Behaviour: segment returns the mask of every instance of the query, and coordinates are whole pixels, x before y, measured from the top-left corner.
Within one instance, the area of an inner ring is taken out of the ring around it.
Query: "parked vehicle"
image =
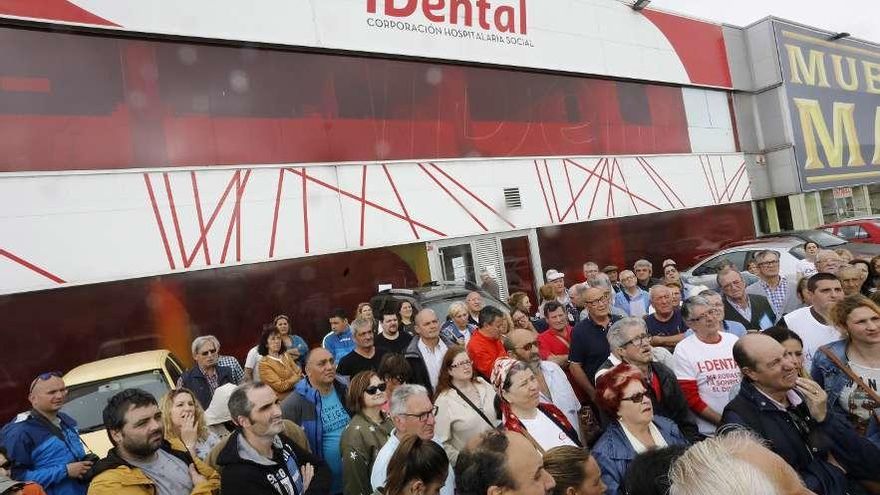
[[[831,223],[823,226],[821,228],[853,243],[861,243],[880,244],[880,217],[876,216],[872,216]]]
[[[421,287],[409,289],[391,289],[380,292],[371,299],[370,303],[376,315],[380,315],[387,309],[396,310],[401,301],[407,300],[412,303],[416,311],[427,308],[434,310],[441,322],[446,318],[449,306],[456,301],[464,301],[468,293],[474,291],[479,292],[482,296],[484,304],[496,307],[506,312],[510,311],[509,306],[492,295],[469,282],[462,283],[458,282],[442,281],[438,282],[430,282]]]
[[[710,288],[717,288],[715,277],[723,260],[730,260],[739,271],[745,271],[749,263],[758,251],[770,249],[780,254],[780,274],[784,276],[795,275],[796,265],[805,255],[803,248],[804,243],[808,241],[816,242],[821,248],[828,249],[844,248],[850,250],[855,257],[867,259],[880,254],[880,245],[850,243],[844,239],[824,230],[805,230],[778,233],[729,244],[722,250],[709,255],[690,268],[680,273],[682,278],[692,285],[704,285]]]
[[[73,369],[63,377],[69,392],[68,401],[61,410],[76,419],[80,433],[80,437],[87,449],[103,458],[112,446],[107,433],[104,428],[102,414],[105,406],[110,397],[127,388],[139,388],[152,394],[159,400],[163,395],[175,386],[183,371],[183,367],[178,359],[168,350],[154,350],[114,357],[84,364]]]

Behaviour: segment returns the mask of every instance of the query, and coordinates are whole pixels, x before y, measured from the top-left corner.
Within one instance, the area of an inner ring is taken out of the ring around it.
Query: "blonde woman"
[[[203,409],[190,390],[185,388],[178,388],[167,392],[160,402],[166,438],[175,450],[187,450],[195,457],[205,460],[213,447],[220,441],[220,437],[208,430]]]

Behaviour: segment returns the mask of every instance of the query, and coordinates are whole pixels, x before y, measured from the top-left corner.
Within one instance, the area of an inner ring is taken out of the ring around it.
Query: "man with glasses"
[[[569,355],[569,368],[576,390],[580,387],[590,400],[595,400],[594,376],[598,370],[610,354],[610,348],[606,338],[606,334],[611,325],[621,318],[610,313],[610,299],[607,291],[600,288],[589,288],[585,297],[588,313],[587,317],[575,326],[573,330]]]
[[[673,357],[673,369],[690,409],[695,416],[700,433],[705,436],[714,436],[716,428],[721,419],[721,413],[729,401],[731,389],[740,383],[740,371],[733,359],[732,350],[738,338],[733,334],[722,332],[722,313],[701,296],[693,296],[685,301],[682,307],[682,317],[695,333],[680,342],[676,347]]]
[[[30,383],[28,399],[32,407],[29,412],[21,415],[13,422],[6,425],[0,432],[0,437],[8,455],[13,479],[31,481],[40,484],[49,495],[85,495],[89,481],[85,477],[93,466],[92,460],[86,460],[86,452],[78,434],[76,423],[73,418],[61,411],[67,397],[67,389],[59,372],[48,372],[38,376]]]
[[[399,445],[402,438],[407,435],[417,435],[423,440],[431,440],[440,445],[434,431],[437,408],[433,405],[426,389],[419,385],[405,384],[397,387],[392,394],[389,412],[394,425],[394,429],[385,445],[380,449],[373,464],[371,476],[371,483],[374,490],[384,487],[389,468],[389,461]],[[455,479],[453,469],[450,465],[444,486],[440,490],[440,495],[455,495]]]
[[[227,384],[235,384],[232,370],[227,367],[218,365],[220,343],[213,335],[204,335],[196,338],[192,343],[191,348],[195,366],[183,374],[178,381],[178,385],[190,389],[203,408],[208,409],[215,390],[220,386]]]
[[[528,330],[518,328],[511,331],[504,341],[505,347],[510,357],[526,364],[536,376],[539,388],[541,402],[552,403],[564,413],[570,424],[579,430],[579,418],[578,414],[581,407],[580,402],[571,385],[569,376],[555,362],[541,359],[539,352],[539,343],[534,333]],[[578,431],[579,438],[582,432]]]
[[[754,257],[758,267],[759,281],[748,286],[745,293],[763,296],[768,299],[778,321],[783,315],[800,308],[802,304],[797,296],[797,281],[780,276],[779,253],[773,250],[763,250],[756,253]]]
[[[342,433],[350,421],[350,413],[344,406],[348,382],[343,378],[337,376],[334,356],[326,349],[321,347],[311,350],[306,358],[305,371],[306,379],[300,380],[296,385],[293,392],[281,403],[282,416],[294,422],[303,428],[310,445],[317,459],[326,463],[332,475],[333,480],[330,494],[342,493],[342,466],[340,444]]]
[[[766,296],[755,294],[746,293],[746,285],[741,273],[732,269],[722,271],[716,275],[716,280],[723,293],[724,307],[724,319],[738,322],[745,326],[747,330],[764,330],[774,325],[777,320],[777,316]]]
[[[641,371],[646,391],[653,403],[655,415],[663,416],[674,421],[687,439],[693,442],[701,438],[696,425],[690,417],[687,402],[675,375],[671,368],[672,364],[672,355],[662,347],[651,348],[651,337],[648,333],[645,323],[641,318],[629,317],[619,321],[612,326],[607,335],[607,339],[611,348],[611,355],[596,375],[596,379],[615,366],[623,362],[631,365]]]

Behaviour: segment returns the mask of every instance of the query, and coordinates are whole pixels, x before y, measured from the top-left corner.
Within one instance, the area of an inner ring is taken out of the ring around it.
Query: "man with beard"
[[[325,494],[330,490],[329,471],[323,466],[313,466],[316,462],[311,454],[282,434],[283,426],[281,410],[276,393],[263,383],[256,382],[241,385],[231,394],[228,406],[234,422],[239,428],[230,438],[220,453],[217,460],[222,472],[221,480],[224,493],[247,493],[251,495],[279,495]]]
[[[88,495],[115,495],[122,493],[129,495],[141,494],[148,495],[209,495],[220,489],[220,478],[218,473],[188,452],[173,450],[165,440],[162,414],[155,399],[151,394],[139,389],[126,389],[111,397],[103,411],[103,420],[113,447],[105,458],[98,462],[95,467],[96,475],[89,486]]]

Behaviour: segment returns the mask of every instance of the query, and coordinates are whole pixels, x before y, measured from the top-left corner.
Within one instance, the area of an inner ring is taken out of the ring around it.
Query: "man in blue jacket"
[[[92,461],[84,460],[85,452],[79,437],[75,421],[69,415],[59,412],[67,399],[67,390],[59,372],[38,375],[30,385],[29,398],[32,409],[4,427],[0,433],[0,437],[12,464],[12,478],[40,483],[48,495],[85,495],[88,481],[83,479],[91,469]]]
[[[877,481],[880,474],[880,449],[858,435],[845,419],[831,410],[827,404],[827,393],[813,380],[798,377],[793,357],[786,357],[784,347],[770,337],[760,334],[749,334],[738,340],[733,349],[733,356],[743,375],[743,381],[738,396],[726,406],[722,418],[722,428],[731,424],[745,426],[768,441],[770,448],[795,468],[809,489],[819,495],[845,494],[859,480]]]

